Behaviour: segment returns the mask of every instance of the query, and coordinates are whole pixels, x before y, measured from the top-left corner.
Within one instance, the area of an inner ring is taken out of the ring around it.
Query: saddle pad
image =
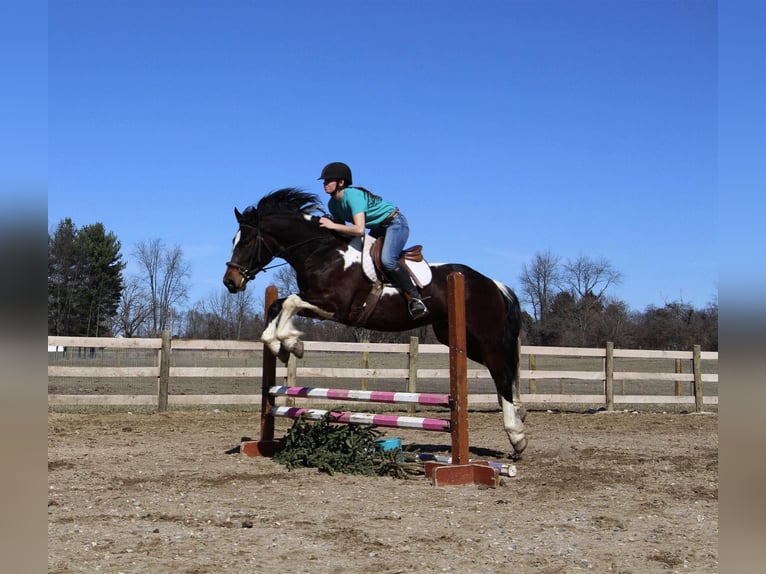
[[[372,257],[370,252],[373,244],[377,241],[371,236],[367,234],[362,238],[354,238],[350,243],[348,247],[361,251],[361,258],[362,266],[365,275],[370,281],[374,282],[378,280]],[[420,261],[416,261],[400,259],[400,261],[409,271],[415,283],[421,288],[427,285],[431,282],[432,276],[431,268],[425,259],[422,257]]]

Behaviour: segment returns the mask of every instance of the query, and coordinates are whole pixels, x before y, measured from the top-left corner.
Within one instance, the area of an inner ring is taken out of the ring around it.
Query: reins
[[[286,253],[295,248],[316,240],[313,237],[296,243],[287,247],[280,249],[276,252],[270,249],[263,238],[260,229],[254,226],[246,224],[240,224],[240,227],[245,227],[256,230],[256,241],[257,243],[255,255],[260,260],[261,248],[265,248],[270,254],[270,261],[276,258],[280,258]],[[245,278],[248,281],[252,280],[259,273],[290,264],[287,262],[264,267],[264,265],[254,270],[251,270],[241,265],[228,261],[225,265],[237,269]]]

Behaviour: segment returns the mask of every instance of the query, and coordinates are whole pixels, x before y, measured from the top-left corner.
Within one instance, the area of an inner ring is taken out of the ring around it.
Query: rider
[[[318,179],[323,180],[325,192],[330,196],[328,207],[332,218],[321,217],[319,222],[322,227],[353,236],[364,236],[366,227],[370,229],[370,235],[374,237],[383,237],[381,263],[387,275],[405,294],[408,301],[409,312],[413,319],[418,319],[427,314],[428,310],[409,274],[398,262],[398,258],[409,236],[409,227],[405,216],[392,204],[362,187],[352,187],[352,176],[350,166],[341,162],[331,162],[324,167]]]

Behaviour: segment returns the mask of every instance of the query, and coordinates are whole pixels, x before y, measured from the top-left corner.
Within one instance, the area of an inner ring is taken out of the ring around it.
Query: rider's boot
[[[406,270],[397,263],[394,268],[387,271],[387,274],[394,284],[404,291],[408,300],[408,307],[411,317],[416,320],[424,316],[428,313],[428,309],[422,300],[419,292]]]

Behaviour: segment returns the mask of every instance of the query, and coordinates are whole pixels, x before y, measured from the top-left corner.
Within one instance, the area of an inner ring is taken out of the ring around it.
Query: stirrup
[[[408,308],[410,314],[413,319],[418,319],[424,316],[428,313],[428,309],[421,299],[416,298],[412,298],[409,302]]]

